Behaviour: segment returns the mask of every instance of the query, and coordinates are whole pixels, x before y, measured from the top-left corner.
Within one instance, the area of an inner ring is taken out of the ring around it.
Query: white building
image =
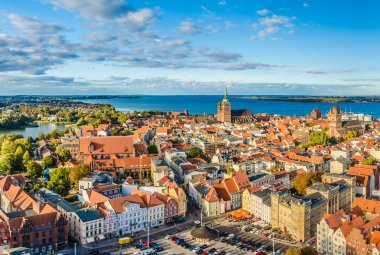
[[[326,214],[318,224],[317,227],[317,250],[320,254],[329,255],[346,255],[346,236],[350,231],[350,229],[364,225],[364,221],[361,217],[357,217],[351,220],[350,215],[346,215],[343,210],[339,210],[339,211],[333,214]]]
[[[111,212],[115,214],[117,219],[117,231],[116,231],[119,235],[123,235],[137,232],[142,230],[146,226],[147,218],[147,209],[143,200],[137,195],[131,195],[129,196],[112,199],[108,201],[104,204],[107,211]]]

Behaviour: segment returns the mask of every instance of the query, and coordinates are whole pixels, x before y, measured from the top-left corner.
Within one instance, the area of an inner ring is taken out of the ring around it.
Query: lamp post
[[[74,255],[76,255],[76,243],[74,243]]]

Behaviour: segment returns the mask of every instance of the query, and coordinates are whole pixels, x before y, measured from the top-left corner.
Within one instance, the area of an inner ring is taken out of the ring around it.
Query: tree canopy
[[[313,248],[308,246],[305,246],[301,248],[296,248],[288,249],[285,254],[286,255],[318,255],[318,254],[317,250]]]
[[[79,180],[83,178],[88,176],[90,172],[90,169],[88,165],[80,164],[79,164],[70,169],[70,173],[69,175],[71,183],[75,184],[76,185],[78,184]]]
[[[47,184],[47,188],[52,190],[56,192],[62,196],[64,196],[68,195],[71,187],[70,184],[70,177],[69,179],[70,170],[66,168],[55,168],[50,174],[50,180]]]
[[[203,152],[200,148],[196,147],[191,147],[189,151],[189,155],[187,155],[191,158],[205,158],[205,156]]]
[[[43,169],[55,167],[56,165],[56,159],[50,155],[46,157],[43,160],[42,165]]]
[[[26,169],[28,174],[30,178],[35,179],[36,179],[42,176],[43,174],[43,170],[41,165],[34,161],[29,161],[26,165]]]
[[[63,147],[58,147],[58,150],[57,148],[56,153],[60,161],[64,162],[68,161],[71,157],[70,151]]]
[[[148,153],[151,154],[158,154],[158,150],[156,145],[155,144],[151,144],[146,148],[148,149]]]
[[[375,158],[371,157],[369,157],[367,158],[363,161],[364,166],[365,165],[372,165],[376,163],[377,162]]]
[[[323,145],[323,146],[327,145],[330,141],[330,137],[326,134],[326,131],[322,130],[324,131],[313,131],[310,135],[309,140],[310,138],[310,143],[315,144]]]
[[[316,182],[320,182],[324,173],[325,172],[311,172],[305,174],[299,175],[296,177],[293,183],[293,187],[295,191],[296,191],[298,195],[305,195],[306,193],[306,188],[312,185],[312,184]]]

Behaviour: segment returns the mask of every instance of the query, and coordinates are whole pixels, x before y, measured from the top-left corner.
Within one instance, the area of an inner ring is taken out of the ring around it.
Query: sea
[[[187,108],[190,114],[215,114],[217,110],[217,103],[224,97],[220,95],[187,95],[165,96],[159,96],[143,95],[138,97],[124,98],[93,99],[79,100],[80,101],[95,104],[93,103],[112,104],[118,111],[128,112],[149,110],[172,111],[182,112]],[[311,102],[296,102],[276,101],[260,100],[249,97],[238,97],[230,96],[231,109],[248,109],[255,114],[259,113],[276,114],[287,116],[303,116],[307,115],[315,108],[319,108],[322,114],[326,114],[333,105],[333,103]],[[344,102],[337,104],[342,108],[344,112],[361,113],[371,115],[375,118],[380,119],[380,102]]]

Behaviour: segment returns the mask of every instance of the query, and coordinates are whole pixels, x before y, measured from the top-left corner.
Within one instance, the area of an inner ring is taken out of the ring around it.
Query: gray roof
[[[263,189],[259,191],[253,193],[251,194],[255,196],[263,199],[264,198],[269,197],[272,191],[270,188],[266,188],[268,189]]]
[[[249,181],[251,182],[267,176],[269,174],[263,173],[257,173],[253,175],[250,175],[249,177]]]
[[[81,221],[86,222],[97,220],[103,218],[102,213],[101,215],[98,211],[91,209],[84,209],[76,211],[76,213],[81,220]]]
[[[320,182],[317,182],[315,183],[307,189],[318,190],[316,191],[327,192],[331,192],[337,189],[337,187],[332,185]]]
[[[50,204],[61,207],[62,208],[66,211],[69,212],[73,212],[77,210],[77,208],[64,199],[58,194],[50,190],[45,188],[41,188],[37,193],[37,196],[39,196],[45,200],[47,200]]]
[[[153,158],[153,161],[154,165],[159,166],[168,166],[168,165],[165,160],[164,158]]]

